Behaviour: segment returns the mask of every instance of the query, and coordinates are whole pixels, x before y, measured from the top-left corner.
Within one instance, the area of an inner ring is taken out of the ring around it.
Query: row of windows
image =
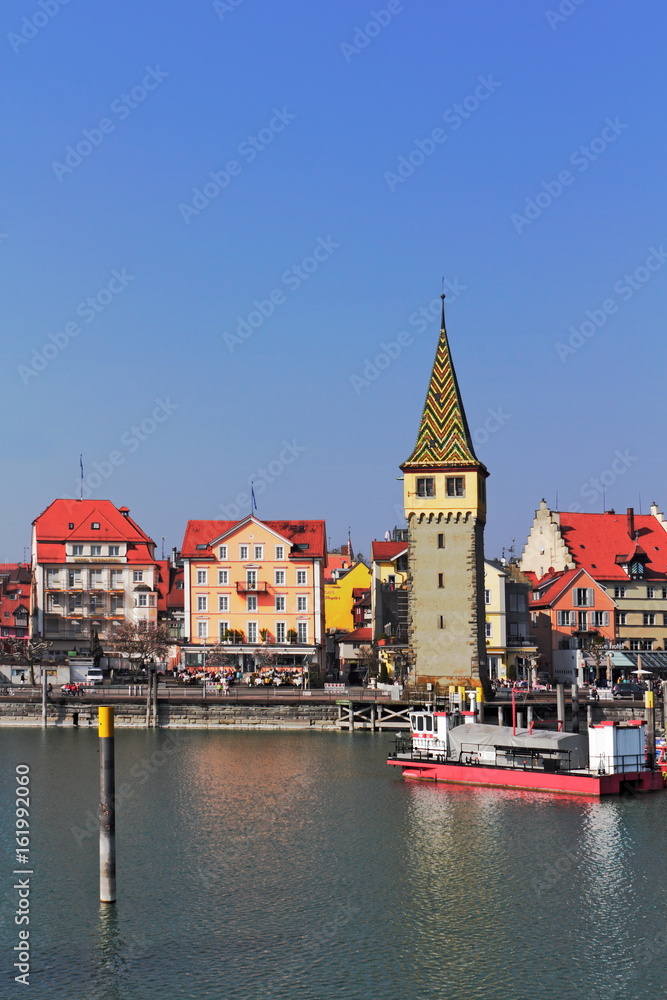
[[[208,586],[208,569],[196,569],[196,585]],[[286,570],[277,568],[274,572],[274,584],[277,586],[286,586]],[[228,569],[218,569],[218,586],[229,586],[230,572]],[[308,584],[308,571],[304,569],[298,569],[296,572],[296,584],[299,586],[304,586]],[[255,587],[257,582],[257,572],[249,569],[246,573],[246,582],[250,587]]]
[[[245,641],[250,644],[258,643],[259,629],[259,623],[255,621],[248,621],[246,625]],[[274,636],[276,643],[286,643],[289,637],[286,622],[275,622]],[[298,622],[296,630],[296,641],[303,644],[308,642],[308,622]],[[200,620],[197,624],[197,638],[205,639],[209,638],[209,622]],[[221,621],[218,626],[219,632],[219,641],[227,641],[230,630],[229,622]]]
[[[76,556],[81,556],[88,554],[93,557],[99,557],[105,554],[111,557],[120,555],[120,545],[111,545],[105,546],[107,552],[103,553],[103,546],[97,545],[84,546],[83,544],[73,544],[71,548],[71,555]]]
[[[264,552],[265,548],[264,544],[240,544],[238,547],[238,558],[242,561],[247,561],[250,557],[251,549],[253,554],[252,557],[255,561],[260,561],[264,559]],[[225,545],[218,546],[218,556],[220,560],[225,561],[231,558],[230,554],[231,546]],[[284,545],[275,545],[275,561],[281,561],[285,560],[285,552],[286,550]]]
[[[646,599],[653,599],[659,596],[663,599],[667,599],[667,587],[657,588],[653,586],[646,586]],[[622,586],[616,586],[614,589],[614,594],[615,598],[626,598],[626,587]],[[636,591],[632,593],[632,597],[639,598],[639,595]]]
[[[84,605],[83,596],[79,593],[70,595],[62,594],[48,594],[46,611],[61,611],[67,614],[77,613]],[[85,603],[90,613],[106,613],[108,607],[110,615],[118,615],[124,613],[126,597],[111,595],[107,606],[106,594],[98,597],[90,596]],[[153,594],[142,593],[134,595],[133,604],[134,608],[155,607],[156,596]]]
[[[585,626],[589,624],[589,617],[591,625],[602,627],[609,626],[609,611],[599,611],[585,612],[578,612],[567,610],[557,611],[557,624],[560,626],[574,626],[578,625]]]
[[[435,477],[418,477],[416,480],[416,492],[418,497],[425,498],[431,498],[436,496]],[[449,497],[465,497],[465,477],[453,476],[455,477],[446,477],[446,495]]]
[[[196,610],[199,612],[205,612],[209,610],[208,601],[208,596],[204,595],[198,595],[196,599]],[[230,610],[230,600],[229,595],[218,595],[218,612],[226,612]],[[255,613],[258,609],[258,600],[257,596],[251,595],[246,596],[246,611]],[[303,613],[308,612],[308,596],[300,594],[297,598],[297,605],[296,610]],[[286,612],[286,596],[282,595],[276,595],[274,608],[276,612]]]
[[[68,588],[81,588],[86,574],[80,569],[65,570],[64,578],[59,570],[48,570],[46,576],[46,588],[50,589],[61,585],[63,578]],[[102,589],[107,576],[107,571],[100,569],[90,569],[87,574],[90,588],[95,589]],[[109,589],[122,589],[125,570],[108,570]],[[132,570],[132,582],[139,583],[150,581],[151,574],[142,570]]]

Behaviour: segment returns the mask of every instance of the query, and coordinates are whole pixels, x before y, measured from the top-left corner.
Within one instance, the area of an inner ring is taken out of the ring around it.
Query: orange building
[[[587,571],[581,568],[559,572],[552,572],[537,582],[531,573],[525,574],[534,581],[529,603],[532,631],[540,656],[540,668],[551,673],[559,658],[558,653],[563,650],[589,650],[593,639],[603,639],[608,647],[614,642],[616,603],[605,588],[595,581]]]
[[[277,666],[306,666],[319,675],[323,669],[324,605],[324,572],[327,560],[325,522],[321,521],[262,521],[251,515],[238,522],[193,520],[188,522],[181,551],[184,573],[186,665],[203,665],[206,648],[223,641],[237,655],[239,668],[245,671],[253,669],[255,657],[263,647],[270,647],[277,657]]]

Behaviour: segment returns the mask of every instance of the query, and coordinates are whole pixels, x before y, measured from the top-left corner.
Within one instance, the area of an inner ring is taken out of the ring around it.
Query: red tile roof
[[[158,560],[157,588],[158,592],[158,611],[165,612],[171,610],[184,608],[183,566],[173,566],[169,560]],[[181,583],[180,589],[178,585],[179,579]]]
[[[594,579],[582,567],[572,570],[551,574],[544,577],[538,582],[534,583],[533,591],[529,595],[530,610],[551,606],[564,591],[579,577],[601,589]],[[532,598],[535,591],[539,591],[540,596],[536,599]],[[588,582],[580,584],[588,587]]]
[[[364,627],[345,634],[341,634],[337,637],[337,641],[342,643],[353,642],[372,642],[372,629],[369,627]]]
[[[392,561],[403,553],[407,553],[408,547],[408,542],[380,541],[372,540],[371,556],[374,561]]]
[[[585,568],[597,580],[628,580],[628,575],[617,561],[618,556],[629,557],[633,552],[636,544],[644,550],[648,558],[645,575],[646,579],[667,579],[667,533],[661,523],[652,515],[634,515],[633,525],[636,538],[630,538],[628,514],[611,513],[597,514],[566,512],[560,512],[560,524],[562,535],[576,565]]]
[[[119,509],[109,500],[98,500],[55,499],[34,521],[37,543],[37,562],[42,563],[66,563],[66,543],[77,541],[113,543],[118,542],[128,542],[127,562],[144,564],[153,562],[154,542],[129,516],[120,512],[128,508]],[[99,529],[90,528],[95,521],[101,525]]]
[[[289,555],[289,559],[303,559],[326,558],[326,529],[324,520],[310,521],[297,520],[291,521],[261,521],[255,517],[247,517],[239,521],[199,520],[188,520],[180,555],[184,558],[210,559],[214,555],[211,545],[228,532],[246,523],[254,523],[265,526],[276,533],[293,547]],[[294,548],[296,546],[307,546],[301,549]]]
[[[327,565],[325,573],[325,583],[333,583],[334,579],[332,574],[334,570],[350,569],[353,564],[353,562],[348,555],[337,553],[328,553],[327,558]]]

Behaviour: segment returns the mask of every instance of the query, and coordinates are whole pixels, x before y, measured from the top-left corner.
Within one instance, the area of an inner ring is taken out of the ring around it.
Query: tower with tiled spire
[[[417,683],[467,684],[486,677],[483,534],[486,517],[486,468],[476,457],[451,356],[445,325],[443,294],[441,330],[415,448],[401,468],[404,474],[404,507],[408,523],[410,580],[409,593],[410,644],[414,677]]]

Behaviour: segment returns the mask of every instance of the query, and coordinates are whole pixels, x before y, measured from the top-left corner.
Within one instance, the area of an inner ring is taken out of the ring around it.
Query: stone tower
[[[404,502],[409,542],[409,633],[414,682],[418,683],[467,684],[478,679],[487,683],[485,630],[483,533],[486,517],[486,467],[476,458],[445,331],[444,294],[440,335],[415,448],[401,468],[404,474]]]

